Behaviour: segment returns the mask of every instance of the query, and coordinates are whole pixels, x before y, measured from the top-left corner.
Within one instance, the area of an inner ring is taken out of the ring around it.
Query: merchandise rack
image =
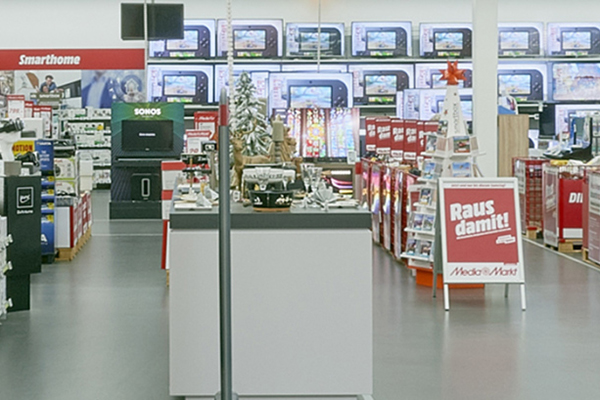
[[[518,180],[519,201],[521,213],[521,221],[522,233],[531,239],[535,239],[540,231],[541,232],[543,228],[542,183],[542,173],[543,165],[550,162],[546,159],[537,159],[517,157],[513,159],[513,174]]]

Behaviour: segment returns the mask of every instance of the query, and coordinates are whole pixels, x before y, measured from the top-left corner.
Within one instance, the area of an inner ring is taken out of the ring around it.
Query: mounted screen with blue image
[[[196,92],[197,78],[193,75],[165,75],[164,80],[163,95],[168,96],[195,96]]]
[[[512,95],[529,95],[531,92],[531,75],[527,74],[503,74],[498,76],[499,94],[502,95],[505,93]]]
[[[326,32],[321,32],[320,36],[320,40],[318,40],[318,32],[314,32],[300,32],[299,38],[300,40],[300,51],[318,51],[319,42],[321,50],[330,50],[330,33]]]
[[[234,50],[266,50],[266,30],[249,30],[234,30]]]
[[[466,99],[461,98],[461,108],[463,116],[464,121],[471,121],[472,119],[472,100]],[[443,99],[437,101],[437,113],[441,113],[443,111],[444,101]]]
[[[193,51],[198,50],[198,42],[199,34],[198,30],[184,30],[184,39],[179,39],[167,40],[166,45],[166,49],[170,51],[187,50],[191,50]]]
[[[435,32],[434,36],[435,50],[463,50],[463,33],[459,32]]]
[[[504,31],[506,32],[500,32],[499,42],[500,40],[500,49],[505,50],[527,50],[529,47],[529,33],[526,31]]]
[[[553,99],[556,100],[596,101],[600,100],[600,63],[557,63],[552,66],[553,84]]]
[[[396,48],[397,33],[394,31],[367,31],[367,50],[395,50]]]
[[[443,88],[447,87],[447,81],[441,79],[443,75],[440,73],[433,73],[435,74],[431,74],[431,79],[432,83],[431,87],[434,88]],[[464,88],[465,81],[463,80],[459,80],[458,83],[458,87],[460,88]]]
[[[591,32],[587,31],[561,31],[561,45],[563,50],[587,50],[591,49]]]
[[[397,91],[397,75],[365,75],[365,93],[370,96],[373,95],[395,95]]]
[[[332,105],[332,86],[289,86],[290,101],[289,108],[330,108]]]

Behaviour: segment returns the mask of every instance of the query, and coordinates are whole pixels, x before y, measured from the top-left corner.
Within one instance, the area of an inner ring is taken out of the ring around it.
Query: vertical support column
[[[485,177],[496,177],[498,173],[498,145],[497,108],[498,96],[497,92],[498,38],[498,0],[472,0],[473,10],[472,14],[473,28],[473,128],[478,138],[480,150],[486,154],[477,161],[481,171]]]

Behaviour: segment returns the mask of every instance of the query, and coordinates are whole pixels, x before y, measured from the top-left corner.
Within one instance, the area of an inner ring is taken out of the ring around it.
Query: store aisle
[[[597,399],[600,388],[597,372],[600,361],[600,273],[532,245],[525,244],[528,310],[521,313],[517,288],[513,289],[507,302],[503,296],[503,288],[490,286],[485,290],[453,291],[451,313],[443,312],[442,297],[432,300],[430,289],[415,286],[412,276],[377,246],[374,250],[374,400],[418,399],[429,400],[510,399]],[[11,314],[0,328],[0,398],[32,400],[168,399],[168,295],[164,272],[159,269],[161,234],[161,223],[157,221],[108,221],[108,192],[95,192],[93,199],[95,219],[92,238],[73,262],[45,266],[43,273],[32,277],[32,311]]]

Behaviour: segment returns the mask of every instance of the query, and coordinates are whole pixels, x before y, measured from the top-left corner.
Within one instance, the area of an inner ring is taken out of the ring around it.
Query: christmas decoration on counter
[[[252,156],[267,155],[271,144],[271,139],[270,128],[263,110],[265,108],[256,96],[256,88],[250,76],[247,72],[242,72],[235,89],[234,101],[234,110],[230,117],[230,122],[232,138],[243,140],[244,146],[241,153],[246,156]]]

